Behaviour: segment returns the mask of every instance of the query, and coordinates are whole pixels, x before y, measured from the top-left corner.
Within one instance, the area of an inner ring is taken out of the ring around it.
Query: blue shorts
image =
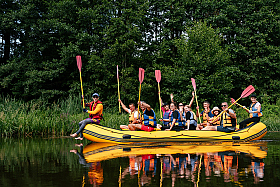
[[[234,131],[236,131],[231,128],[221,126],[217,126],[217,131],[219,131],[229,133]]]

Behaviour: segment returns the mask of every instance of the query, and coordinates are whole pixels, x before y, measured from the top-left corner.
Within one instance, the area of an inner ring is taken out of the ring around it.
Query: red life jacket
[[[102,111],[100,113],[94,114],[89,114],[89,117],[92,119],[102,119],[103,118]],[[102,104],[102,102],[98,100],[95,104],[92,100],[92,102],[90,102],[90,111],[94,111],[96,108],[97,104]]]

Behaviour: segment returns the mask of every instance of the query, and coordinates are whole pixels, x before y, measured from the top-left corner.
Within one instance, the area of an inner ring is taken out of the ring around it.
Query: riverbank
[[[57,103],[47,104],[42,100],[27,102],[20,101],[9,98],[2,98],[0,104],[0,133],[2,137],[19,136],[44,136],[48,135],[57,136],[67,136],[78,129],[78,122],[88,117],[88,113],[83,113],[79,98],[70,96],[69,98],[63,101],[58,101]],[[280,131],[280,125],[279,112],[280,102],[273,105],[263,103],[262,106],[265,110],[263,112],[264,116],[260,120],[267,125],[268,131]],[[118,109],[106,106],[104,108],[104,117],[105,121],[102,121],[102,125],[118,129],[120,125],[127,124],[128,120],[128,115],[125,111],[121,114],[118,113]],[[233,108],[236,112],[238,122],[248,118],[248,114],[244,109],[233,106]],[[155,111],[158,118],[160,115],[159,111]]]

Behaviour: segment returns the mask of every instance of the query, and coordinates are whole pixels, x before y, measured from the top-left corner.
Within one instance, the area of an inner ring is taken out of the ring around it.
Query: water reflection
[[[264,180],[264,163],[263,159],[267,156],[267,142],[256,142],[254,143],[202,143],[170,144],[166,143],[158,144],[143,144],[119,145],[100,143],[93,143],[84,147],[80,145],[80,152],[77,150],[70,150],[78,155],[81,164],[86,165],[89,169],[87,175],[87,183],[93,186],[100,186],[105,183],[104,177],[108,172],[103,170],[115,168],[115,173],[110,173],[111,176],[118,175],[118,180],[119,186],[126,186],[127,184],[141,186],[184,186],[189,183],[192,186],[206,185],[206,183],[212,185],[221,185],[231,183],[238,185],[242,185],[249,180],[256,184]],[[112,161],[110,166],[103,166],[107,162],[103,160]],[[121,158],[122,160],[118,162],[113,161]],[[112,180],[109,184],[114,184]]]

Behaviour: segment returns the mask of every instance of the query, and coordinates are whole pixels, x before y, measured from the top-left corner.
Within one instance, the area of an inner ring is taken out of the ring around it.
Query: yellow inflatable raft
[[[267,129],[265,124],[264,125],[262,122],[249,124],[246,128],[230,133],[221,132],[217,131],[189,130],[177,131],[154,131],[150,132],[142,131],[135,131],[119,130],[98,125],[94,124],[90,124],[86,126],[83,132],[84,137],[89,140],[95,142],[116,143],[121,144],[151,142],[210,142],[233,141],[246,141],[259,140],[267,133]]]
[[[122,145],[118,144],[104,143],[93,143],[86,146],[83,151],[83,154],[87,162],[96,162],[115,158],[122,157],[137,156],[146,155],[150,155],[177,154],[198,154],[211,153],[224,152],[229,151],[238,154],[242,153],[254,158],[259,158],[261,159],[267,157],[267,142],[222,142],[218,143],[200,142],[193,142],[191,143],[163,143],[141,144],[124,144]]]

